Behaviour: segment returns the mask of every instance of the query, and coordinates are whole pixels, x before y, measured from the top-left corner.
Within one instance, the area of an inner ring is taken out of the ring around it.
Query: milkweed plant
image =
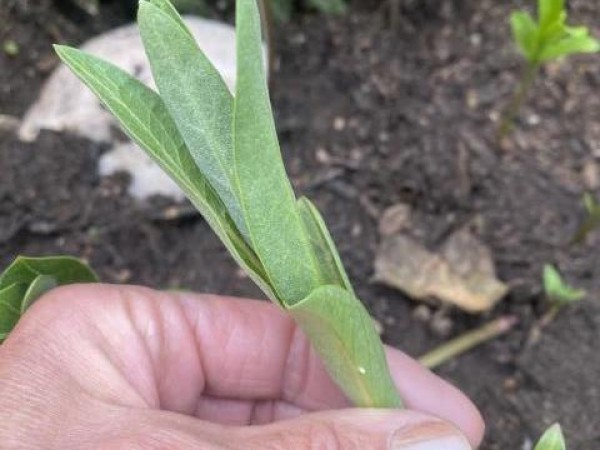
[[[236,10],[237,46],[237,85],[233,96],[220,75],[198,46],[176,10],[168,0],[141,0],[138,12],[139,28],[158,91],[152,90],[116,66],[74,48],[57,45],[55,49],[62,61],[91,89],[118,120],[127,134],[175,180],[223,243],[236,261],[271,300],[289,313],[309,338],[333,379],[356,406],[393,408],[403,406],[391,377],[382,344],[369,314],[355,294],[326,225],[317,208],[306,197],[296,198],[284,167],[275,127],[264,70],[259,9],[255,0],[237,0]],[[53,286],[78,281],[95,281],[95,276],[70,259],[50,258],[45,260],[19,259],[2,275],[0,287],[0,315],[7,317],[2,324],[6,334],[27,306],[41,293]],[[65,270],[70,265],[70,277],[52,275]]]

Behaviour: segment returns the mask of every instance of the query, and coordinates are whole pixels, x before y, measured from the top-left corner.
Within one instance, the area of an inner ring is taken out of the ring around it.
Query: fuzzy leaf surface
[[[98,97],[118,120],[126,133],[178,184],[219,237],[238,263],[272,300],[274,295],[266,282],[264,272],[255,254],[238,231],[225,206],[207,179],[198,168],[160,96],[133,77],[117,67],[96,57],[69,47],[56,46],[56,50],[63,61]]]
[[[262,58],[260,19],[258,8],[254,0],[237,1],[236,10],[237,38],[237,82],[234,109],[234,129],[235,167],[245,222],[248,228],[251,244],[263,265],[275,293],[284,304],[290,305],[304,298],[318,285],[319,277],[311,246],[296,207],[296,201],[282,161],[272,113]]]
[[[232,133],[233,98],[221,76],[199,47],[175,11],[157,5],[165,2],[156,0],[152,2],[142,0],[139,7],[138,18],[139,28],[155,81],[163,101],[196,164],[222,200],[235,224],[245,238],[249,235],[241,210],[238,190],[234,172],[234,163]]]
[[[307,298],[289,308],[288,311],[306,334],[324,362],[329,373],[356,407],[372,407],[395,408],[402,406],[401,401],[390,375],[383,347],[373,324],[372,318],[358,299],[339,286],[321,286],[313,291]]]

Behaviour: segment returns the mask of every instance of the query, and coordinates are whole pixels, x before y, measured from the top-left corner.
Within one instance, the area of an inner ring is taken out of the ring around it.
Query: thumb
[[[289,449],[302,450],[320,449],[329,450],[472,450],[469,442],[456,427],[440,419],[412,411],[364,409],[348,409],[307,414],[294,419],[277,422],[267,425],[241,428],[230,436],[234,439],[233,448],[242,448],[250,450],[266,449],[279,450]]]

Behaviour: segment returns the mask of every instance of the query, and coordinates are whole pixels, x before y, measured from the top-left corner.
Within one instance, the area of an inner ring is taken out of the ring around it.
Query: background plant
[[[513,34],[513,38],[526,62],[522,77],[511,102],[502,120],[500,128],[500,138],[505,137],[510,131],[521,106],[534,82],[540,67],[543,63],[563,57],[580,53],[592,53],[600,51],[600,42],[590,35],[589,30],[584,26],[569,26],[566,22],[568,17],[565,5],[565,0],[538,0],[537,6],[538,12],[537,22],[527,11],[516,11],[511,14],[510,20]]]
[[[27,308],[44,293],[58,286],[75,283],[96,282],[97,278],[93,271],[85,264],[78,259],[64,256],[34,258],[26,257],[18,257],[0,276],[0,341],[4,340],[8,334],[14,327]]]
[[[585,290],[575,288],[566,283],[556,268],[550,264],[546,264],[544,268],[543,277],[543,284],[545,296],[552,306],[558,308],[571,304],[576,301],[583,299],[585,295]]]
[[[535,446],[534,450],[566,450],[566,445],[560,424],[555,424],[546,431]]]
[[[583,205],[585,209],[586,216],[583,222],[574,235],[572,241],[573,244],[580,244],[584,242],[590,232],[591,232],[600,226],[600,205],[591,193],[586,193],[583,197]]]

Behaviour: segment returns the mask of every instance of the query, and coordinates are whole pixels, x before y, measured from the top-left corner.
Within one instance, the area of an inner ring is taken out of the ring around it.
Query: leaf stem
[[[517,322],[516,316],[503,316],[476,329],[468,332],[460,336],[445,343],[421,356],[419,360],[425,367],[433,369],[478,346],[508,332]]]
[[[558,303],[554,302],[541,318],[536,321],[533,325],[529,333],[529,335],[525,344],[525,347],[529,347],[533,345],[538,342],[542,335],[543,330],[554,321],[562,306]]]
[[[523,71],[520,81],[514,94],[512,100],[502,118],[498,136],[500,142],[511,132],[514,125],[514,122],[530,89],[534,82],[540,65],[538,62],[528,62]]]

